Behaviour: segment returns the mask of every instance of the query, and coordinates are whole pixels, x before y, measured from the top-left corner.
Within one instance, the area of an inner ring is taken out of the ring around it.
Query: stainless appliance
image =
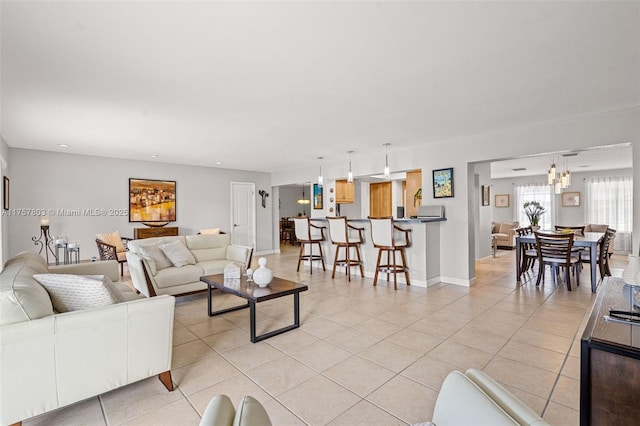
[[[444,218],[445,216],[444,206],[440,205],[433,205],[431,206],[423,205],[419,206],[417,214],[414,218]]]

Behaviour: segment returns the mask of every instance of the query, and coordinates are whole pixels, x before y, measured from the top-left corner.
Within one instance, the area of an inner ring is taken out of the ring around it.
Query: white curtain
[[[529,226],[530,222],[523,208],[524,203],[532,201],[537,201],[547,210],[540,218],[539,225],[542,230],[549,230],[553,228],[555,203],[551,193],[554,187],[542,182],[535,182],[537,183],[516,184],[516,201],[515,206],[516,212],[515,216],[519,222],[520,226]]]
[[[631,177],[595,177],[585,179],[586,197],[586,223],[599,224],[605,224],[617,231],[614,243],[614,251],[631,251],[631,232],[633,228],[633,182]]]

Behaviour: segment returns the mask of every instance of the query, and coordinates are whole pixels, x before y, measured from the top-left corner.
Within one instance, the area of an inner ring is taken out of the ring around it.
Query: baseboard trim
[[[466,287],[470,287],[475,284],[476,280],[476,278],[475,277],[471,279],[463,279],[451,277],[443,277],[445,276],[441,277],[441,282],[444,283],[457,285]]]

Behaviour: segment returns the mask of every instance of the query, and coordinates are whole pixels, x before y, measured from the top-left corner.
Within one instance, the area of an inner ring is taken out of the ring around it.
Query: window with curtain
[[[586,203],[586,210],[585,215],[586,223],[605,224],[617,231],[614,243],[614,250],[631,251],[630,237],[633,226],[633,181],[631,177],[619,176],[617,177],[597,177],[585,179]]]
[[[530,222],[524,211],[523,206],[525,202],[534,201],[538,201],[547,211],[541,215],[539,223],[540,229],[553,229],[554,206],[552,194],[553,187],[545,183],[530,183],[528,184],[516,184],[515,188],[516,196],[516,201],[515,205],[516,211],[516,217],[519,222],[520,226],[529,226]]]

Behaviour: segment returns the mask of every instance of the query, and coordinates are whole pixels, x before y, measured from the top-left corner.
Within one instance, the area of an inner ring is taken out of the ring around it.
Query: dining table
[[[575,234],[573,242],[573,247],[584,247],[590,251],[591,290],[595,294],[597,283],[597,266],[598,262],[597,247],[606,233],[596,232],[585,232],[584,235]],[[526,235],[516,237],[516,274],[517,284],[521,284],[521,276],[525,272],[521,270],[521,244],[536,244],[535,235],[531,233]],[[541,230],[539,232],[547,234],[562,234],[563,232]]]

